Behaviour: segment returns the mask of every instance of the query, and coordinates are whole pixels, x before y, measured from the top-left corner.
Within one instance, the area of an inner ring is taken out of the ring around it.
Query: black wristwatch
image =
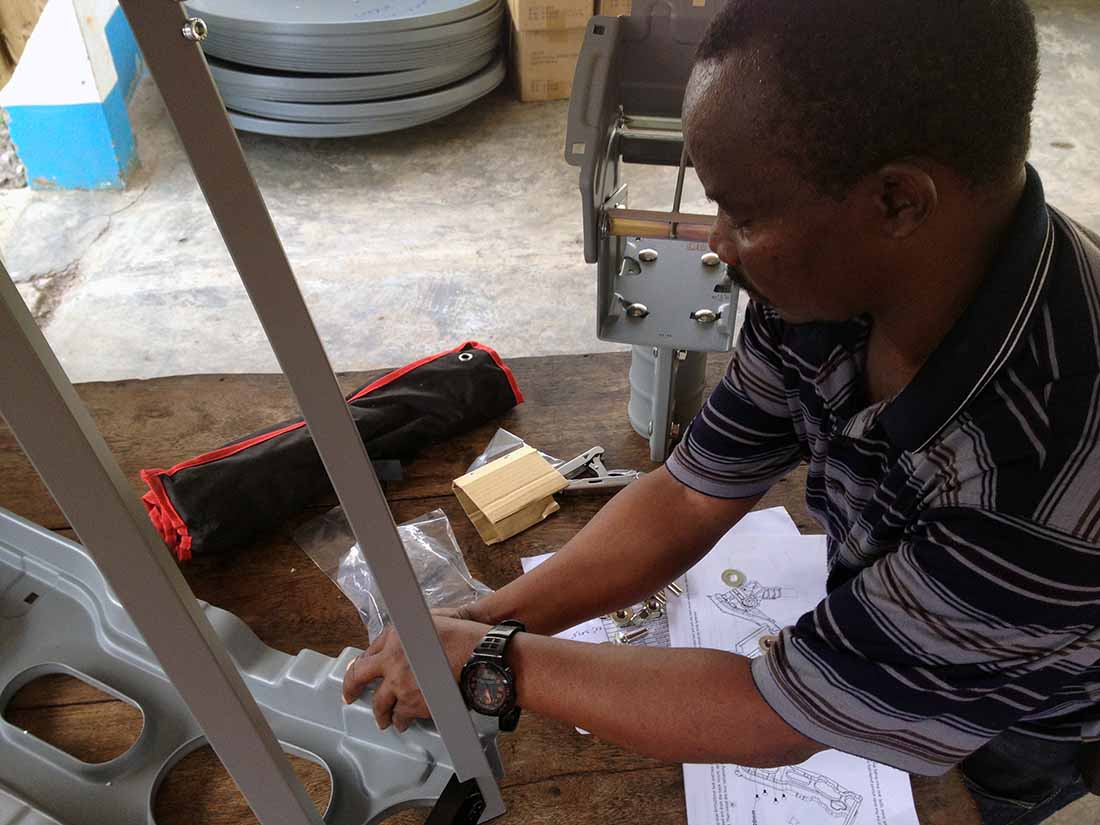
[[[500,731],[515,731],[522,710],[516,704],[516,693],[515,674],[504,660],[507,645],[516,633],[525,631],[525,624],[515,620],[506,620],[493,627],[482,639],[461,671],[459,682],[462,694],[468,707],[479,713],[498,718]]]

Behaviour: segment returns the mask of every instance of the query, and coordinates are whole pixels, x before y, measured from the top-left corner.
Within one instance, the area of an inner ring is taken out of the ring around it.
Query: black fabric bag
[[[140,476],[150,488],[143,498],[154,526],[180,561],[185,561],[194,553],[206,553],[248,544],[332,490],[329,479],[303,420],[282,423],[167,469],[144,469]],[[410,460],[425,446],[459,434],[499,416],[524,400],[513,375],[494,350],[474,342],[466,342],[457,348],[416,361],[354,392],[346,399],[372,461]]]

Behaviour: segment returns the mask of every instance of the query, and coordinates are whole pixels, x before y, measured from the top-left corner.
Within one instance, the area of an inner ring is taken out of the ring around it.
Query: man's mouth
[[[727,265],[727,270],[731,281],[755,300],[770,303],[767,299],[750,281],[741,267],[734,265]]]

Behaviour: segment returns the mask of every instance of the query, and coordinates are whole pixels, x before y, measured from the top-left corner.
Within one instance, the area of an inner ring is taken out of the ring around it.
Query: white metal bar
[[[206,735],[209,742],[264,825],[321,825],[322,821],[235,666],[126,481],[110,451],[0,262],[0,412],[67,518]]]
[[[497,783],[440,643],[382,491],[338,385],[261,194],[249,170],[199,46],[180,35],[186,20],[182,7],[166,0],[120,0],[186,151],[198,181],[277,358],[289,382],[357,541],[367,554],[414,673],[460,780],[476,779],[486,804],[483,820],[502,814],[504,808]]]

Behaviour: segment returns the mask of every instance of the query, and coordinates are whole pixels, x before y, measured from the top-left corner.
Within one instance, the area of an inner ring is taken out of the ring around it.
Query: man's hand
[[[343,697],[346,704],[357,699],[370,682],[380,679],[380,683],[375,687],[372,705],[374,717],[380,729],[384,730],[392,723],[399,732],[404,732],[413,719],[431,717],[398,637],[392,627],[387,627],[370,645],[367,650],[352,661],[345,673],[343,684]],[[467,620],[470,611],[463,608],[432,611],[436,628],[456,681],[462,668],[490,626]]]

